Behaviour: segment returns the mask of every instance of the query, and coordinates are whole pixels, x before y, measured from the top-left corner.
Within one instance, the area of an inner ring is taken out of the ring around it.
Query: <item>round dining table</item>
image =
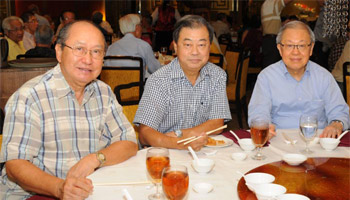
[[[241,176],[237,171],[244,173],[252,172],[256,172],[260,169],[265,172],[269,173],[269,171],[264,171],[266,165],[277,166],[279,172],[285,169],[293,170],[303,168],[290,166],[282,160],[282,156],[287,153],[298,153],[305,148],[305,143],[301,137],[298,129],[290,129],[286,130],[277,130],[277,135],[271,139],[269,145],[263,148],[262,153],[268,158],[258,161],[251,158],[256,152],[255,151],[247,152],[248,156],[244,161],[236,161],[231,158],[233,152],[244,152],[236,143],[230,142],[220,147],[204,147],[201,151],[197,152],[198,158],[209,158],[215,160],[215,166],[209,173],[205,174],[197,173],[192,166],[192,155],[186,150],[170,149],[170,165],[178,164],[184,165],[188,168],[189,178],[189,187],[185,199],[190,200],[243,200],[256,199],[254,194],[248,192],[242,182]],[[146,148],[137,152],[135,156],[122,163],[116,165],[103,167],[97,170],[87,178],[92,180],[94,187],[93,193],[87,198],[91,200],[127,199],[124,197],[123,188],[128,191],[132,199],[137,200],[141,200],[148,199],[148,195],[155,193],[156,189],[147,174],[146,165]],[[338,147],[332,151],[325,151],[316,140],[310,144],[310,149],[314,152],[308,156],[308,160],[305,165],[316,160],[319,166],[332,158],[340,158],[346,160],[350,159],[350,147]],[[202,194],[196,193],[193,189],[194,184],[203,182],[213,184],[213,190],[206,194]],[[290,187],[290,181],[284,180],[288,173],[278,173],[272,172],[276,177],[277,183]],[[287,134],[289,139],[298,141],[294,144],[288,143],[282,133]],[[222,135],[212,136],[218,140],[230,140]],[[312,182],[303,183],[303,187],[312,187]],[[347,179],[349,184],[350,173],[345,173],[345,179]],[[347,163],[345,171],[350,171],[350,167]],[[337,165],[335,164],[333,169],[337,171]],[[302,190],[297,190],[288,189],[294,192]],[[319,135],[323,130],[318,130]]]

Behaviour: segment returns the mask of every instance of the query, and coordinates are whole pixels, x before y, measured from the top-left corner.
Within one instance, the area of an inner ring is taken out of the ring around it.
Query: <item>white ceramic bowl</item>
[[[273,199],[277,196],[284,194],[287,190],[284,186],[276,184],[270,183],[268,184],[261,184],[254,186],[254,191],[258,200],[269,200]]]
[[[244,178],[247,184],[249,184],[248,187],[251,191],[255,191],[254,190],[252,187],[249,186],[253,186],[253,187],[257,185],[264,184],[272,183],[275,179],[276,178],[272,175],[267,173],[262,173],[258,172],[256,173],[250,173],[246,175],[245,176]]]
[[[296,166],[306,161],[307,159],[308,158],[304,155],[300,154],[284,154],[282,160],[283,158],[283,162],[284,161],[290,165],[295,166]]]
[[[276,197],[277,200],[309,200],[311,199],[306,196],[298,194],[290,193],[285,193],[287,194],[283,194]]]
[[[210,172],[213,168],[215,164],[214,160],[210,159],[202,158],[200,158],[198,163],[194,160],[192,160],[192,165],[196,172],[197,171],[199,173],[206,173]]]
[[[339,140],[332,138],[320,138],[320,143],[323,148],[327,151],[331,151],[335,149],[338,145],[340,142]]]
[[[195,192],[204,194],[207,193],[211,192],[213,189],[213,185],[209,183],[204,183],[205,182],[201,183],[198,183],[194,184],[193,189]]]
[[[245,151],[251,151],[255,149],[255,146],[252,140],[253,139],[247,138],[242,138],[244,139],[240,139],[238,143],[239,143],[240,147]]]
[[[242,161],[246,159],[247,158],[247,154],[243,152],[236,152],[231,154],[232,159],[238,161]]]

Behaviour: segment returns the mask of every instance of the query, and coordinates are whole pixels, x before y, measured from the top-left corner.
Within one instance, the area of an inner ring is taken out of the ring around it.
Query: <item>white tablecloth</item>
[[[251,156],[256,152],[248,152],[248,158],[243,161],[234,161],[231,157],[232,152],[243,152],[235,142],[232,146],[221,148],[216,148],[204,147],[203,151],[215,149],[219,151],[214,155],[210,156],[206,156],[202,151],[198,153],[198,157],[207,157],[215,160],[215,166],[211,172],[203,175],[195,172],[191,165],[192,158],[188,151],[184,150],[170,150],[170,160],[171,164],[181,164],[187,166],[190,179],[190,183],[187,198],[189,200],[238,200],[237,187],[238,182],[241,176],[235,172],[238,171],[245,173],[259,166],[276,161],[280,161],[283,153],[298,153],[305,148],[305,143],[298,134],[300,130],[278,130],[278,135],[270,140],[270,146],[263,148],[262,153],[268,157],[262,161],[251,160]],[[146,150],[140,150],[137,155],[122,163],[113,166],[103,167],[89,176],[95,185],[93,194],[87,199],[92,200],[124,199],[122,189],[126,188],[129,192],[134,200],[142,200],[147,199],[149,194],[155,193],[155,188],[150,184],[128,184],[112,186],[97,186],[97,184],[106,183],[117,183],[148,182],[147,172],[145,163],[146,157]],[[350,147],[338,147],[333,151],[329,152],[324,150],[319,144],[313,144],[309,146],[314,153],[307,157],[343,157],[350,158]],[[207,182],[214,185],[214,190],[206,195],[195,193],[192,188],[194,184],[200,182]],[[282,131],[288,134],[291,139],[296,139],[299,141],[294,145],[286,144],[281,133]],[[216,136],[220,138],[225,136]]]

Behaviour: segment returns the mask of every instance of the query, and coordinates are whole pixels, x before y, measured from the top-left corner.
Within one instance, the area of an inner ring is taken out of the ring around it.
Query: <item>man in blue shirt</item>
[[[318,129],[324,129],[320,137],[336,137],[344,130],[349,129],[349,108],[343,98],[339,88],[331,74],[326,70],[312,61],[309,61],[314,46],[315,38],[314,34],[310,28],[302,22],[298,21],[292,21],[282,27],[276,39],[277,47],[282,58],[282,60],[271,65],[259,74],[248,108],[249,112],[248,123],[250,124],[253,119],[259,117],[269,118],[271,120],[270,133],[275,134],[275,128],[284,129],[299,127],[299,119],[302,113],[315,113],[318,118]]]
[[[141,20],[139,15],[135,14],[129,14],[119,19],[120,30],[124,35],[124,37],[116,42],[109,46],[107,51],[106,56],[122,55],[129,56],[134,56],[141,57],[143,61],[144,73],[144,77],[148,78],[148,74],[146,74],[146,70],[150,74],[154,73],[157,69],[161,68],[161,64],[159,62],[155,57],[151,46],[146,42],[141,39],[142,31]],[[139,66],[138,62],[134,61],[124,60],[105,60],[105,66]],[[147,65],[147,70],[145,69]]]

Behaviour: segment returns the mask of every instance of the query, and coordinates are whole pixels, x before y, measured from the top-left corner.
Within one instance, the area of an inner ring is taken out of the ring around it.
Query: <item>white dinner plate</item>
[[[216,148],[220,148],[229,146],[233,145],[233,141],[231,139],[219,137],[210,137],[213,139],[218,140],[222,140],[226,143],[222,144],[219,144],[214,146],[212,145],[204,145],[207,147]]]

